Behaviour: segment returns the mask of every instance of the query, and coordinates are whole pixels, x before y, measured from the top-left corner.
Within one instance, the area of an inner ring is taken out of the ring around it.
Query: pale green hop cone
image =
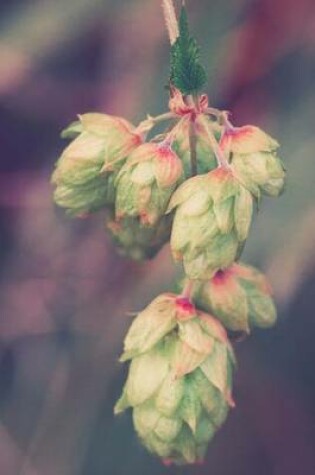
[[[165,143],[145,143],[136,149],[130,156],[128,160],[119,173],[116,182],[117,191],[116,204],[116,218],[119,219],[127,217],[137,217],[143,225],[151,226],[156,224],[164,214],[169,202],[171,195],[182,179],[183,173],[183,169],[181,161],[178,157],[172,150],[169,144]]]
[[[183,262],[186,275],[191,279],[199,279],[203,280],[211,278],[218,270],[227,268],[236,260],[248,235],[253,213],[253,199],[251,193],[234,177],[232,169],[226,169],[221,167],[204,175],[193,177],[182,184],[173,195],[169,204],[168,212],[176,208],[171,237],[171,248],[175,260]]]
[[[130,123],[121,118],[97,113],[88,113],[80,116],[80,121],[72,124],[64,131],[63,136],[67,138],[75,138],[65,150],[57,162],[51,181],[55,187],[54,198],[57,205],[67,209],[69,214],[76,216],[91,213],[114,203],[115,199],[115,192],[114,183],[116,175],[127,157],[143,140]]]
[[[131,326],[125,340],[125,349],[121,361],[131,360],[128,377],[121,397],[115,407],[115,414],[120,413],[129,407],[133,408],[133,419],[136,431],[143,444],[149,451],[163,459],[165,463],[188,464],[202,461],[205,455],[208,443],[225,420],[230,406],[234,405],[231,394],[234,355],[224,329],[219,322],[209,315],[199,311],[186,299],[170,294],[162,294],[137,316]]]
[[[224,271],[220,271],[211,279],[206,282],[201,284],[194,297],[197,306],[206,311],[212,312],[228,330],[239,331],[249,333],[251,328],[255,327],[266,328],[273,326],[276,322],[277,314],[275,305],[273,301],[271,289],[265,276],[255,268],[240,263],[236,263]]]
[[[257,127],[251,126],[245,126],[228,129],[222,137],[220,145],[223,150],[231,153],[231,160],[237,176],[248,189],[259,199],[261,193],[271,196],[277,196],[281,194],[284,189],[285,183],[285,170],[281,160],[277,155],[277,150],[279,147],[279,143]]]

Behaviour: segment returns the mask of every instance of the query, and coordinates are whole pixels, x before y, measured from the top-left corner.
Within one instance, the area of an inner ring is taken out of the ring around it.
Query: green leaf
[[[186,9],[183,7],[181,11],[179,22],[179,36],[176,41],[172,46],[171,51],[171,70],[170,79],[171,83],[185,95],[193,94],[199,91],[204,85],[206,81],[206,74],[204,69],[200,63],[200,51],[196,41],[192,36],[190,36]]]

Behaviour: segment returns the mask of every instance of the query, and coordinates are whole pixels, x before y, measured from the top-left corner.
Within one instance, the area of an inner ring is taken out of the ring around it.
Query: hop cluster
[[[234,355],[223,327],[210,315],[197,310],[189,301],[172,294],[163,294],[158,297],[135,318],[125,339],[125,349],[121,361],[131,360],[129,375],[121,397],[114,408],[117,414],[131,406],[133,410],[133,419],[136,430],[140,438],[149,451],[163,458],[165,462],[181,464],[198,462],[203,460],[208,444],[217,430],[225,420],[229,407],[233,405],[231,394],[231,380],[234,363]]]
[[[210,108],[205,94],[190,98],[171,86],[170,111],[155,118],[150,116],[136,127],[118,117],[94,113],[84,114],[63,133],[64,137],[73,139],[57,162],[52,178],[55,202],[73,216],[83,216],[102,210],[107,230],[119,252],[127,257],[138,260],[154,257],[165,243],[169,241],[174,260],[182,265],[185,284],[179,295],[165,294],[158,297],[135,318],[127,335],[122,361],[131,360],[128,378],[122,395],[115,408],[116,414],[132,407],[135,430],[145,447],[168,463],[184,464],[202,461],[209,441],[224,421],[233,401],[231,396],[234,355],[225,330],[247,333],[255,326],[265,328],[270,326],[276,321],[276,312],[268,282],[259,271],[238,262],[249,233],[255,209],[254,205],[263,195],[278,196],[285,186],[285,169],[277,155],[278,143],[263,131],[253,126],[233,127],[225,112]],[[153,126],[165,120],[171,122],[161,135],[152,134]],[[173,72],[178,72],[181,84],[185,70],[177,65]],[[185,57],[183,46],[178,58]]]

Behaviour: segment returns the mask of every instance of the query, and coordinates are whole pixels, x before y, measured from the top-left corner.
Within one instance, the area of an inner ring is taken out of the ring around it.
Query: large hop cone
[[[133,410],[133,420],[138,436],[149,451],[161,457],[166,462],[179,464],[194,463],[203,460],[209,442],[226,418],[229,406],[233,405],[231,394],[231,383],[234,355],[222,325],[210,315],[197,311],[189,301],[172,294],[162,294],[135,318],[125,339],[125,350],[120,360],[131,360],[128,377],[121,397],[115,407],[115,413],[120,413],[130,406]]]
[[[95,211],[103,207],[114,203],[115,197],[114,181],[118,171],[131,151],[141,143],[141,137],[135,131],[132,125],[122,118],[96,113],[89,113],[80,116],[80,121],[70,125],[63,135],[65,137],[76,137],[64,151],[56,164],[55,170],[52,176],[52,182],[55,186],[54,199],[58,205],[67,209],[71,215],[80,215]]]
[[[276,309],[272,297],[271,289],[265,276],[255,268],[240,263],[236,263],[224,271],[220,271],[211,279],[201,284],[194,298],[198,307],[202,308],[203,310],[213,312],[226,328],[233,331],[240,331],[249,333],[250,329],[255,326],[263,328],[267,328],[273,326],[277,318]]]
[[[231,154],[233,166],[238,177],[251,192],[258,198],[261,192],[270,196],[277,196],[283,191],[285,183],[285,171],[282,163],[280,159],[277,155],[277,150],[279,146],[278,142],[273,139],[259,128],[252,126],[245,126],[241,127],[228,129],[221,139],[221,147],[224,151],[228,150]]]
[[[143,260],[153,258],[170,238],[172,217],[164,215],[156,225],[152,226],[143,225],[138,218],[128,217],[119,220],[115,220],[114,217],[109,217],[106,222],[107,229],[120,254],[135,260]]]
[[[247,237],[252,217],[253,201],[251,193],[242,186],[234,176],[232,170],[223,168],[218,168],[205,175],[197,176],[189,179],[178,188],[172,197],[168,210],[176,209],[171,238],[171,247],[175,260],[183,261],[185,272],[190,279],[210,279],[218,270],[228,268],[236,259]]]
[[[182,177],[183,170],[181,161],[168,144],[146,143],[137,148],[131,155],[128,160],[119,173],[117,179],[116,216],[119,219],[125,217],[138,217],[143,225],[155,225],[164,214],[170,199],[172,193]]]

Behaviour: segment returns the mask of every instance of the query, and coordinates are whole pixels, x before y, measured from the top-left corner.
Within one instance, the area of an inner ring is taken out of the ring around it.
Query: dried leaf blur
[[[314,0],[186,0],[193,28],[203,49],[203,62],[207,67],[210,79],[207,92],[214,105],[231,111],[236,125],[255,123],[279,139],[289,178],[286,194],[279,200],[266,200],[255,222],[244,258],[268,271],[282,317],[277,327],[266,332],[255,332],[251,339],[236,348],[239,358],[235,396],[237,408],[211,445],[205,466],[186,469],[167,469],[144,452],[133,433],[130,419],[126,415],[114,420],[112,406],[119,393],[124,371],[117,362],[123,338],[130,321],[130,312],[138,311],[156,294],[169,289],[176,271],[166,247],[156,260],[145,264],[132,263],[117,256],[105,233],[102,216],[81,220],[71,220],[53,206],[49,181],[53,165],[63,146],[59,133],[79,113],[94,111],[113,113],[135,121],[142,119],[146,113],[159,114],[167,107],[168,41],[158,0],[16,0],[0,3],[0,141],[1,147],[0,200],[1,285],[0,290],[0,475],[109,475],[181,473],[231,475],[310,475],[315,473],[315,418],[311,411],[315,395],[314,361],[315,222],[315,15]]]

